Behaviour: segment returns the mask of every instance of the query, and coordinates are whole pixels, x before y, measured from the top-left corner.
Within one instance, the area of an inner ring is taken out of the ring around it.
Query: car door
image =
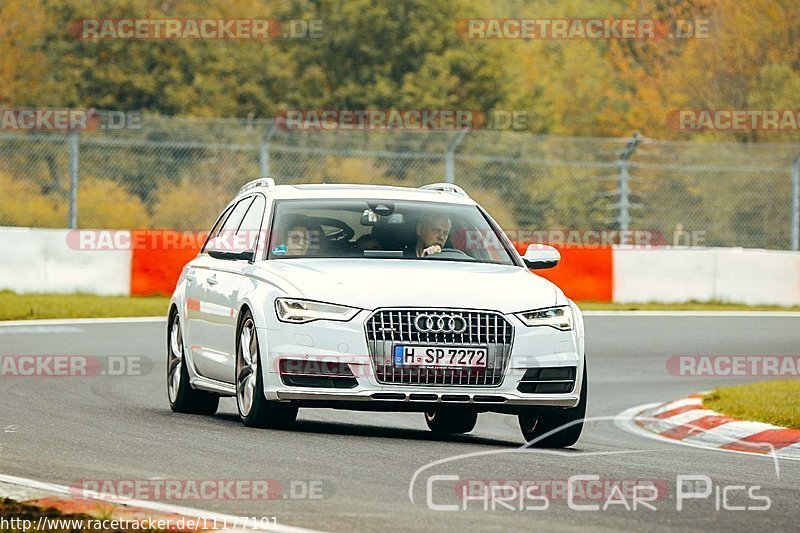
[[[253,199],[249,196],[237,202],[231,209],[218,231],[211,235],[202,252],[194,262],[199,300],[196,313],[197,318],[191,326],[189,345],[193,355],[194,366],[198,373],[207,378],[216,379],[223,374],[220,369],[226,367],[231,356],[225,336],[230,334],[228,330],[232,306],[227,300],[221,302],[220,293],[227,290],[234,297],[236,292],[230,287],[236,282],[229,278],[227,272],[230,261],[216,259],[210,256],[208,252],[213,249],[233,251],[234,237]]]
[[[239,291],[244,279],[243,270],[252,263],[246,259],[227,259],[211,259],[214,263],[211,276],[207,281],[206,299],[209,313],[213,313],[213,321],[209,316],[209,323],[213,323],[213,338],[209,339],[210,343],[208,377],[216,380],[234,383],[235,365],[236,329],[239,304]],[[266,203],[264,197],[259,193],[252,197],[247,209],[231,240],[234,253],[251,250],[255,251]]]
[[[185,276],[184,310],[185,324],[185,342],[188,349],[191,353],[191,359],[196,369],[203,356],[204,320],[201,304],[206,299],[206,280],[210,274],[208,256],[202,252],[188,264]],[[219,235],[225,222],[235,206],[228,206],[219,217],[209,233],[209,240]]]

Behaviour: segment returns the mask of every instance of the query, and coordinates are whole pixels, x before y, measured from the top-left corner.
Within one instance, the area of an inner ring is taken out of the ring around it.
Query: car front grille
[[[500,312],[442,309],[380,309],[369,317],[366,323],[367,342],[373,367],[378,382],[390,384],[466,386],[497,386],[501,383],[510,354],[513,337],[513,328]],[[455,367],[439,368],[394,366],[393,355],[395,345],[432,345],[444,347],[485,347],[488,353],[486,368]],[[422,332],[416,328],[415,321],[420,314],[441,314],[462,317],[467,328],[461,333]]]

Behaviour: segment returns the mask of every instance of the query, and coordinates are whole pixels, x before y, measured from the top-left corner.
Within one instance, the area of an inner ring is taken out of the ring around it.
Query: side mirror
[[[226,260],[245,260],[251,263],[255,258],[255,250],[250,250],[238,252],[233,251],[207,250],[208,253],[212,258]]]
[[[239,240],[234,236],[228,233],[221,233],[221,234],[209,240],[205,248],[205,252],[209,254],[212,258],[226,260],[246,260],[250,262],[254,261],[255,255],[254,242],[248,242],[244,240]]]
[[[559,251],[553,247],[548,245],[534,243],[529,245],[525,253],[522,257],[524,262],[529,269],[547,269],[557,266],[561,258]]]

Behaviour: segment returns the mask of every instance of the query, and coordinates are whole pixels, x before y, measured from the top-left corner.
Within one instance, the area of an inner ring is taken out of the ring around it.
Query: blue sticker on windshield
[[[287,246],[283,245],[277,245],[279,246],[275,246],[272,250],[272,254],[277,256],[286,254],[288,250]]]

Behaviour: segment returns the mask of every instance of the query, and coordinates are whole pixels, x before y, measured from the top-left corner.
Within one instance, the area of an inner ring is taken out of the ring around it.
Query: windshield
[[[377,259],[407,259],[432,261],[462,261],[514,265],[507,240],[495,232],[487,219],[477,206],[427,202],[383,200],[287,200],[276,202],[268,259],[284,259],[308,257],[329,258],[355,257]]]

